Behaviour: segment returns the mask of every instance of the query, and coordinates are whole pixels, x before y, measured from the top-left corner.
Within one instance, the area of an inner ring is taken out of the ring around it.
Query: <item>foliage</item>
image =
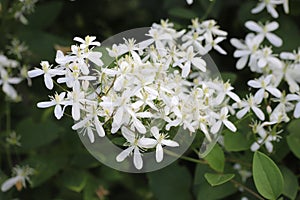
[[[277,21],[280,27],[273,32],[283,40],[282,46],[276,45],[279,40],[263,41],[261,48],[272,46],[273,55],[287,65],[291,65],[293,61],[281,58],[279,53],[297,51],[300,46],[298,38],[299,34],[300,0],[289,0],[289,14],[286,14],[283,6],[277,5],[278,18],[273,18],[274,13],[264,10],[257,14],[252,14],[250,10],[256,7],[258,1],[252,0],[246,1],[196,0],[189,6],[185,0],[142,1],[134,0],[125,1],[119,0],[114,1],[98,0],[83,1],[23,0],[0,0],[0,50],[0,69],[6,70],[0,74],[8,74],[16,95],[11,88],[0,93],[0,186],[8,180],[14,183],[10,189],[0,193],[0,199],[11,199],[15,198],[26,199],[58,199],[178,199],[286,199],[300,199],[299,187],[300,145],[299,120],[292,110],[286,113],[286,119],[274,124],[264,124],[259,115],[252,111],[240,118],[233,114],[229,118],[237,128],[236,133],[224,128],[220,139],[208,155],[202,158],[199,152],[200,144],[197,137],[189,150],[177,161],[161,170],[144,174],[130,174],[114,170],[97,161],[84,147],[76,132],[71,129],[74,121],[70,118],[64,118],[59,121],[53,116],[53,107],[43,110],[36,108],[36,104],[45,98],[48,94],[41,77],[32,80],[27,76],[27,71],[39,66],[41,60],[54,60],[56,49],[65,53],[70,51],[71,39],[76,36],[95,35],[100,42],[114,34],[136,27],[147,26],[166,18],[173,22],[176,29],[187,29],[191,19],[197,17],[200,22],[209,19],[215,19],[223,30],[228,32],[227,39],[222,44],[228,55],[220,55],[216,50],[210,53],[220,70],[224,81],[229,81],[235,88],[235,92],[241,97],[246,97],[250,92],[254,94],[260,89],[247,84],[248,79],[256,81],[260,74],[266,75],[273,70],[268,69],[262,72],[248,68],[241,71],[235,68],[237,59],[233,58],[235,42],[230,42],[230,38],[243,38],[254,26],[243,26],[248,20],[259,21],[264,25],[272,21]],[[262,109],[267,122],[272,122],[271,114],[277,105],[271,91],[258,108]],[[300,95],[296,92],[290,92],[292,83],[283,81],[277,87],[289,94]],[[262,127],[268,133],[264,139],[258,130]],[[295,97],[292,103],[295,108],[298,101]],[[124,140],[116,141],[116,143],[123,144]],[[242,110],[237,105],[236,112]],[[295,84],[299,86],[299,80]]]

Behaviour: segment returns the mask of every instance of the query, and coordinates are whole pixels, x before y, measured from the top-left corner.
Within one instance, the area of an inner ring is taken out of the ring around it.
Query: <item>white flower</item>
[[[243,100],[240,102],[233,104],[233,107],[236,108],[242,108],[241,110],[236,113],[237,118],[241,119],[246,113],[250,111],[250,109],[252,110],[259,119],[263,121],[265,118],[265,116],[261,109],[258,107],[259,103],[259,99],[256,98],[255,99],[251,93],[249,97],[247,97],[247,100]]]
[[[37,68],[33,70],[28,71],[28,77],[32,78],[44,74],[44,82],[46,87],[51,90],[53,87],[53,82],[52,77],[53,77],[57,75],[63,75],[65,72],[63,70],[55,69],[51,69],[51,66],[50,66],[48,61],[43,61],[39,64],[42,66],[42,69],[39,69]]]
[[[121,162],[133,152],[133,162],[135,167],[139,170],[143,167],[143,162],[141,153],[139,148],[145,148],[149,147],[149,142],[151,146],[153,142],[153,139],[150,139],[150,143],[145,137],[142,141],[141,138],[137,138],[132,130],[130,130],[123,126],[121,130],[122,134],[126,139],[129,147],[118,154],[116,158],[117,162]]]
[[[263,127],[276,124],[276,121],[269,121],[271,122],[255,123],[252,125],[253,129],[253,132],[258,134],[259,137],[256,142],[253,143],[250,148],[252,152],[253,151],[256,151],[264,144],[268,152],[271,153],[273,150],[273,146],[272,142],[274,141],[278,141],[280,137],[278,134],[281,132],[275,132],[274,136],[273,134],[272,136],[273,131],[270,129],[271,130],[267,130]]]
[[[245,25],[248,29],[257,33],[257,37],[263,38],[264,39],[266,37],[270,43],[277,47],[283,46],[282,45],[282,39],[277,36],[271,32],[277,29],[278,29],[279,25],[276,21],[266,23],[265,25],[259,24],[253,21],[247,21],[245,24]]]
[[[24,187],[25,189],[26,185],[26,181],[30,181],[29,176],[34,174],[34,170],[28,166],[22,166],[24,167],[17,166],[15,167],[14,167],[12,171],[15,176],[11,178],[10,178],[4,182],[3,183],[1,187],[2,192],[6,192],[7,191],[12,187],[15,185],[19,191]]]
[[[272,50],[271,47],[264,47],[264,48],[256,52],[256,58],[258,62],[257,61],[257,66],[260,68],[269,67],[273,69],[280,68],[284,67],[282,61],[278,59],[275,55],[272,54]]]
[[[152,134],[155,138],[157,142],[156,145],[156,160],[157,162],[161,162],[163,159],[163,145],[171,147],[177,147],[180,145],[176,142],[168,139],[164,139],[167,138],[167,135],[159,133],[159,129],[155,126],[150,128],[152,129],[150,130]]]
[[[220,112],[220,114],[215,113],[211,113],[214,118],[217,119],[217,122],[213,124],[213,126],[211,128],[211,132],[214,134],[218,132],[221,128],[221,125],[224,124],[227,128],[233,132],[237,132],[235,131],[237,130],[234,124],[227,119],[229,117],[228,113],[229,111],[227,107],[223,107]]]
[[[296,64],[300,64],[300,48],[298,48],[298,51],[294,50],[293,52],[281,52],[280,54],[280,58],[287,60],[291,60],[292,61]]]
[[[255,93],[254,98],[258,100],[256,101],[259,103],[261,103],[265,95],[265,92],[269,92],[270,93],[274,96],[278,98],[282,97],[281,96],[281,93],[279,89],[277,89],[274,85],[273,87],[271,80],[272,82],[273,75],[269,75],[265,77],[263,76],[258,79],[254,80],[252,80],[248,81],[248,85],[254,88],[260,89]]]
[[[182,59],[181,59],[174,63],[174,66],[179,66],[182,70],[182,77],[185,78],[189,75],[191,68],[192,64],[194,66],[203,72],[206,72],[206,63],[203,59],[199,57],[194,57],[197,55],[194,53],[193,46],[190,46],[187,50],[185,57]]]
[[[3,70],[0,70],[1,79],[0,80],[0,85],[2,85],[2,89],[4,93],[12,99],[15,100],[17,99],[18,95],[16,91],[12,85],[13,84],[19,84],[22,80],[22,78],[14,77],[9,77],[9,76],[6,70],[2,69]]]
[[[63,93],[57,94],[56,92],[54,96],[50,96],[50,100],[52,101],[40,102],[37,105],[37,107],[41,108],[45,108],[53,106],[55,106],[54,111],[55,116],[57,119],[61,119],[62,115],[63,117],[64,110],[61,105],[66,105],[67,101],[66,103],[65,98],[66,92],[61,92]]]
[[[224,55],[226,55],[227,54],[225,50],[221,48],[218,44],[219,43],[226,39],[226,37],[218,37],[214,39],[213,38],[211,34],[204,34],[205,40],[206,45],[205,45],[204,49],[205,48],[208,53],[212,48],[219,52],[220,53]]]
[[[75,41],[82,43],[80,44],[80,48],[83,49],[88,48],[90,46],[100,46],[100,42],[95,41],[96,39],[96,37],[94,36],[87,36],[83,39],[79,37],[75,37],[74,40]]]
[[[246,65],[249,59],[249,65],[251,66],[256,60],[256,52],[257,52],[262,41],[262,38],[257,37],[253,34],[248,34],[246,37],[244,42],[234,38],[233,37],[230,41],[233,46],[237,48],[237,49],[234,53],[234,57],[239,58],[239,59],[236,64],[236,68],[239,69],[243,69]]]
[[[251,10],[251,13],[256,14],[260,12],[265,8],[267,9],[268,13],[270,13],[273,18],[278,18],[278,13],[275,8],[277,4],[282,4],[282,1],[280,0],[261,0],[260,3],[258,3],[256,7]]]

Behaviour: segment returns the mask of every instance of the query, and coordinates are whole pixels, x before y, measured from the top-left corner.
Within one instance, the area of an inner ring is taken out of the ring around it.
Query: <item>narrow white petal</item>
[[[157,162],[161,162],[163,159],[163,149],[161,144],[157,144],[156,149],[156,160]]]
[[[240,119],[244,116],[245,116],[245,114],[249,111],[249,107],[246,107],[236,113],[237,118]]]
[[[243,69],[245,67],[248,60],[248,56],[242,56],[237,62],[236,64],[236,68],[239,70]]]
[[[73,130],[77,130],[84,127],[85,125],[89,120],[89,118],[86,118],[74,124],[72,127]]]
[[[213,48],[216,50],[221,54],[225,55],[228,53],[218,45],[215,45]]]
[[[213,125],[211,128],[211,132],[214,134],[218,132],[220,130],[222,123],[222,121],[218,120],[220,121],[218,121],[214,124]]]
[[[94,143],[95,139],[94,138],[93,129],[92,131],[91,127],[88,127],[87,129],[87,133],[91,143]]]
[[[241,42],[242,41],[235,38],[232,38],[230,41],[231,44],[235,47],[239,49],[243,49],[247,48],[246,45]]]
[[[252,12],[250,13],[255,14],[261,12],[265,7],[265,3],[261,2],[262,3],[258,3],[258,5],[250,11]]]
[[[252,31],[259,32],[257,33],[263,32],[263,28],[256,23],[257,22],[252,21],[248,21],[245,23],[245,27]]]
[[[143,166],[143,162],[141,154],[139,151],[138,147],[136,147],[134,148],[134,152],[133,161],[135,166],[138,170],[142,168]]]
[[[139,132],[140,133],[145,134],[146,132],[146,128],[145,127],[140,120],[136,119],[134,119],[133,124],[135,127]]]
[[[223,120],[224,125],[233,132],[236,132],[237,129],[233,123],[228,120]]]
[[[40,108],[45,108],[50,107],[55,105],[57,104],[53,101],[49,101],[45,102],[41,102],[37,103],[37,107]]]
[[[253,152],[258,150],[260,147],[260,145],[256,142],[254,142],[251,146],[250,148],[252,152],[253,150]]]
[[[261,89],[260,89],[255,93],[254,98],[256,103],[259,104],[261,103],[264,97],[265,91],[262,87]]]
[[[125,158],[129,156],[129,155],[132,151],[134,148],[134,146],[130,146],[132,147],[129,147],[121,152],[121,154],[120,152],[116,158],[117,163],[118,162],[122,162]]]
[[[266,120],[265,119],[265,116],[263,112],[261,111],[262,110],[257,107],[253,106],[254,107],[251,107],[254,112],[258,118],[262,121]]]
[[[99,120],[98,116],[95,116],[94,118],[94,122],[96,129],[97,132],[100,137],[104,137],[105,136],[105,132],[100,121]]]
[[[21,177],[19,176],[14,177],[10,178],[3,183],[1,187],[2,192],[5,192],[15,185],[17,182],[21,180]]]
[[[278,47],[282,46],[283,42],[281,38],[276,35],[272,33],[268,33],[267,32],[266,37],[270,43],[277,47]]]
[[[158,143],[157,142],[155,139],[149,138],[145,138],[143,137],[139,139],[138,144],[140,147],[147,148],[151,148],[156,147],[154,146]]]
[[[163,144],[170,147],[177,147],[180,145],[175,141],[167,139],[164,139],[160,142]]]
[[[158,127],[154,126],[153,127],[152,126],[150,130],[152,134],[156,139],[159,139],[160,136]]]
[[[266,143],[265,141],[265,146],[268,152],[271,153],[272,153],[273,149],[273,144],[271,142],[267,141]]]
[[[32,78],[38,76],[42,75],[43,73],[44,75],[44,71],[40,69],[36,69],[28,71],[28,77]]]
[[[62,109],[61,105],[56,105],[54,109],[54,113],[56,118],[58,119],[62,119],[61,118],[63,115]]]
[[[203,72],[206,72],[206,62],[202,59],[197,57],[192,59],[192,64],[196,67]]]
[[[53,82],[51,76],[48,74],[44,74],[44,81],[45,85],[49,90],[53,89]]]
[[[300,116],[300,102],[298,103],[297,103],[295,108],[294,113],[293,113],[295,118],[299,118]]]
[[[274,21],[272,22],[265,25],[267,26],[265,26],[268,31],[269,32],[273,31],[279,28],[279,26],[278,22]]]
[[[250,80],[246,83],[251,87],[256,88],[261,88],[261,83],[259,81],[255,80]]]
[[[272,87],[267,87],[266,90],[268,91],[274,96],[278,98],[280,98],[282,94],[281,93],[279,89]]]

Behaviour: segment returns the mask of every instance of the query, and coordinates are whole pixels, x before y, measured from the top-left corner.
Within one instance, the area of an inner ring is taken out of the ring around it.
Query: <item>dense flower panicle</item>
[[[300,74],[300,51],[286,52],[282,52],[278,54],[274,54],[271,46],[263,46],[262,44],[265,39],[272,45],[278,47],[282,45],[282,40],[272,32],[279,28],[279,24],[275,21],[264,23],[251,21],[247,21],[245,25],[248,29],[254,32],[246,35],[245,41],[232,38],[231,43],[236,49],[233,56],[239,59],[236,64],[236,69],[241,69],[247,66],[254,72],[260,74],[259,78],[248,81],[248,86],[257,90],[253,97],[252,93],[247,99],[233,105],[233,108],[240,110],[235,113],[238,118],[244,117],[246,113],[252,110],[256,116],[260,121],[253,125],[253,131],[256,135],[256,140],[251,147],[251,151],[256,151],[264,144],[268,152],[273,152],[273,142],[279,141],[281,130],[277,130],[278,124],[289,122],[291,117],[300,118],[299,90]],[[252,13],[257,13],[261,11],[265,8],[275,19],[279,16],[275,9],[276,5],[283,5],[285,12],[288,13],[288,0],[263,0],[258,3],[256,8],[252,9]],[[288,85],[288,91],[281,89],[282,81]]]
[[[42,69],[35,69],[28,72],[30,77],[44,75],[45,84],[48,89],[53,89],[53,78],[57,77],[57,84],[66,85],[67,90],[50,97],[50,101],[41,102],[36,105],[41,108],[55,106],[54,113],[57,120],[62,117],[67,107],[71,107],[71,115],[75,122],[71,129],[77,130],[81,133],[87,135],[91,143],[95,142],[95,136],[104,137],[106,131],[123,136],[126,140],[125,146],[129,146],[116,157],[117,162],[121,162],[132,153],[134,166],[140,170],[143,166],[142,154],[149,149],[156,149],[156,161],[160,163],[163,159],[163,147],[176,147],[180,144],[168,137],[168,132],[171,128],[181,126],[193,133],[200,129],[209,141],[220,131],[223,124],[234,132],[237,128],[229,121],[228,102],[229,98],[239,103],[239,98],[233,91],[233,87],[219,79],[212,80],[204,76],[206,72],[210,70],[202,56],[214,48],[221,53],[227,54],[218,44],[226,37],[227,33],[219,29],[214,20],[208,20],[200,23],[195,19],[190,30],[176,31],[168,20],[162,20],[160,24],[154,24],[146,35],[150,38],[138,43],[133,39],[125,38],[122,44],[113,44],[111,49],[106,49],[109,55],[116,62],[103,64],[101,52],[93,51],[94,46],[101,46],[94,36],[88,36],[84,39],[77,37],[73,39],[81,44],[72,46],[69,55],[64,55],[61,51],[57,51],[56,60],[57,66],[51,65],[45,61],[41,62]],[[152,120],[162,120],[166,125],[159,130],[156,126],[150,126]],[[147,130],[151,130],[149,135]]]

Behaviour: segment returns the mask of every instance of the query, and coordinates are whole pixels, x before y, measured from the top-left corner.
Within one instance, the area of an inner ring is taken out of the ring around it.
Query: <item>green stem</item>
[[[200,21],[202,21],[206,19],[211,12],[215,4],[216,0],[212,0],[204,15],[201,17]]]
[[[181,156],[173,152],[168,150],[164,150],[165,153],[171,156],[178,157],[183,160],[189,161],[194,163],[203,164],[207,164],[207,163],[206,161],[193,158],[185,156]]]
[[[6,101],[6,136],[11,133],[11,118],[10,105],[9,101]],[[11,154],[9,145],[6,145],[6,154],[9,167],[13,167],[12,165]]]
[[[238,182],[232,179],[232,180],[229,181],[234,184],[236,186],[241,187],[246,191],[252,195],[257,199],[262,200],[263,200],[265,199],[258,194],[249,188]]]

